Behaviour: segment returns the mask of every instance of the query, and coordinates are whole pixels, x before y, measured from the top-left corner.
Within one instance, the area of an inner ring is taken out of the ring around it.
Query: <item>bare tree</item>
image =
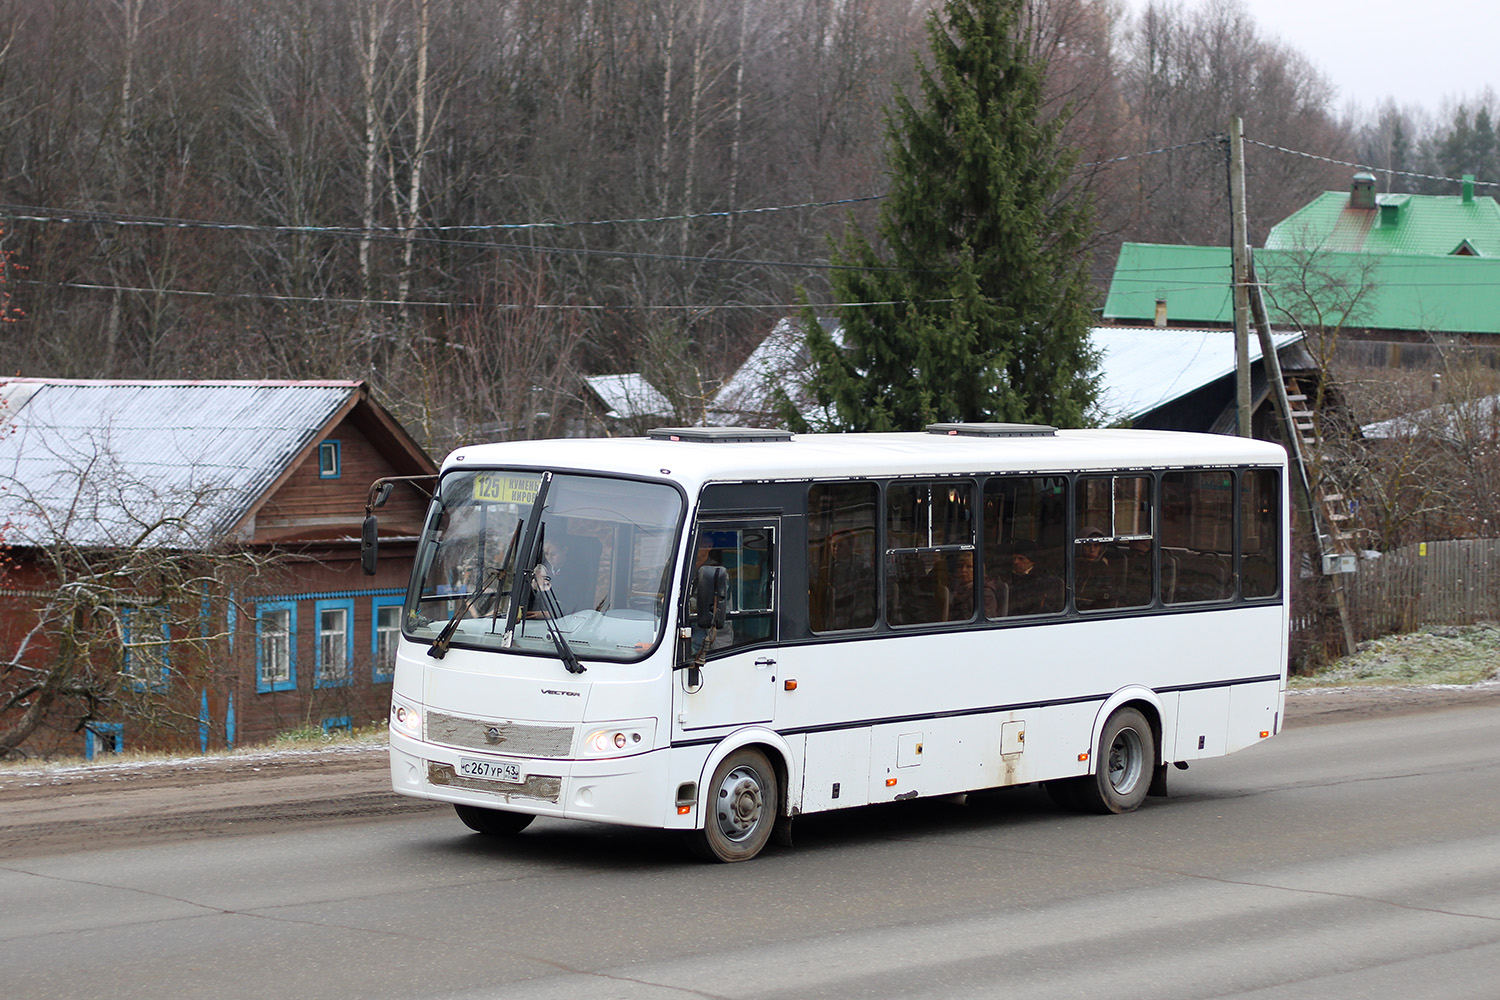
[[[145,740],[183,734],[198,724],[199,690],[228,685],[233,674],[226,652],[232,595],[255,579],[274,575],[277,556],[209,541],[196,545],[192,528],[203,509],[222,502],[216,491],[202,484],[156,491],[124,474],[100,437],[92,447],[69,447],[65,472],[42,483],[27,482],[11,471],[0,478],[10,516],[0,543],[6,645],[0,665],[0,757],[48,750],[97,719],[128,717],[144,728]]]

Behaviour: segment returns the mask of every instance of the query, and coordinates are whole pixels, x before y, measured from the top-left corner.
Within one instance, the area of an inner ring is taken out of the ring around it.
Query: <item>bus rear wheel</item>
[[[707,860],[723,862],[746,861],[756,856],[766,844],[774,828],[779,806],[779,797],[776,772],[764,754],[755,749],[745,748],[731,753],[716,766],[709,788],[709,795],[703,829],[695,832],[693,843],[696,853]]]
[[[1133,708],[1121,708],[1111,715],[1103,728],[1096,757],[1096,772],[1092,777],[1082,779],[1074,789],[1081,807],[1088,811],[1119,814],[1133,811],[1141,805],[1148,793],[1156,761],[1155,739],[1150,724],[1141,712]]]
[[[461,821],[473,831],[490,836],[510,836],[518,833],[527,827],[535,817],[530,814],[497,810],[454,803],[454,808]]]

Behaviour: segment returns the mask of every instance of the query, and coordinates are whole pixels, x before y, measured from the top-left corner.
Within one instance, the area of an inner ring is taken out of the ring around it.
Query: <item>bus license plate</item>
[[[525,777],[519,764],[514,762],[502,762],[460,757],[457,770],[460,776],[511,783],[524,783]]]

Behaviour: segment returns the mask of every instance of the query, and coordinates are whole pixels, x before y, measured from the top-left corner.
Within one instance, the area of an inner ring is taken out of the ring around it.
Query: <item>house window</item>
[[[320,600],[315,603],[318,640],[315,673],[315,687],[346,686],[352,679],[353,641],[352,628],[353,604],[352,600]]]
[[[166,608],[126,608],[123,613],[123,672],[130,687],[135,690],[161,690],[165,688],[168,676],[170,632]]]
[[[336,479],[341,477],[341,465],[340,442],[335,439],[322,441],[318,447],[319,479]]]
[[[85,726],[85,758],[92,761],[98,753],[120,754],[123,750],[123,723],[114,723],[90,722]]]
[[[273,602],[258,605],[256,619],[257,645],[257,692],[296,690],[295,659],[296,607],[294,602]]]
[[[388,683],[393,681],[397,645],[400,639],[402,606],[403,598],[398,596],[373,597],[372,634],[372,681],[376,683]]]

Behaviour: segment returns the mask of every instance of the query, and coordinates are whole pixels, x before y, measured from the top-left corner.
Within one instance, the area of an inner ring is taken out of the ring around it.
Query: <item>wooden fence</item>
[[[1360,559],[1358,572],[1343,579],[1356,638],[1362,640],[1394,632],[1408,631],[1427,624],[1467,624],[1484,620],[1500,620],[1500,539],[1466,539],[1417,544],[1388,552],[1375,559]]]

